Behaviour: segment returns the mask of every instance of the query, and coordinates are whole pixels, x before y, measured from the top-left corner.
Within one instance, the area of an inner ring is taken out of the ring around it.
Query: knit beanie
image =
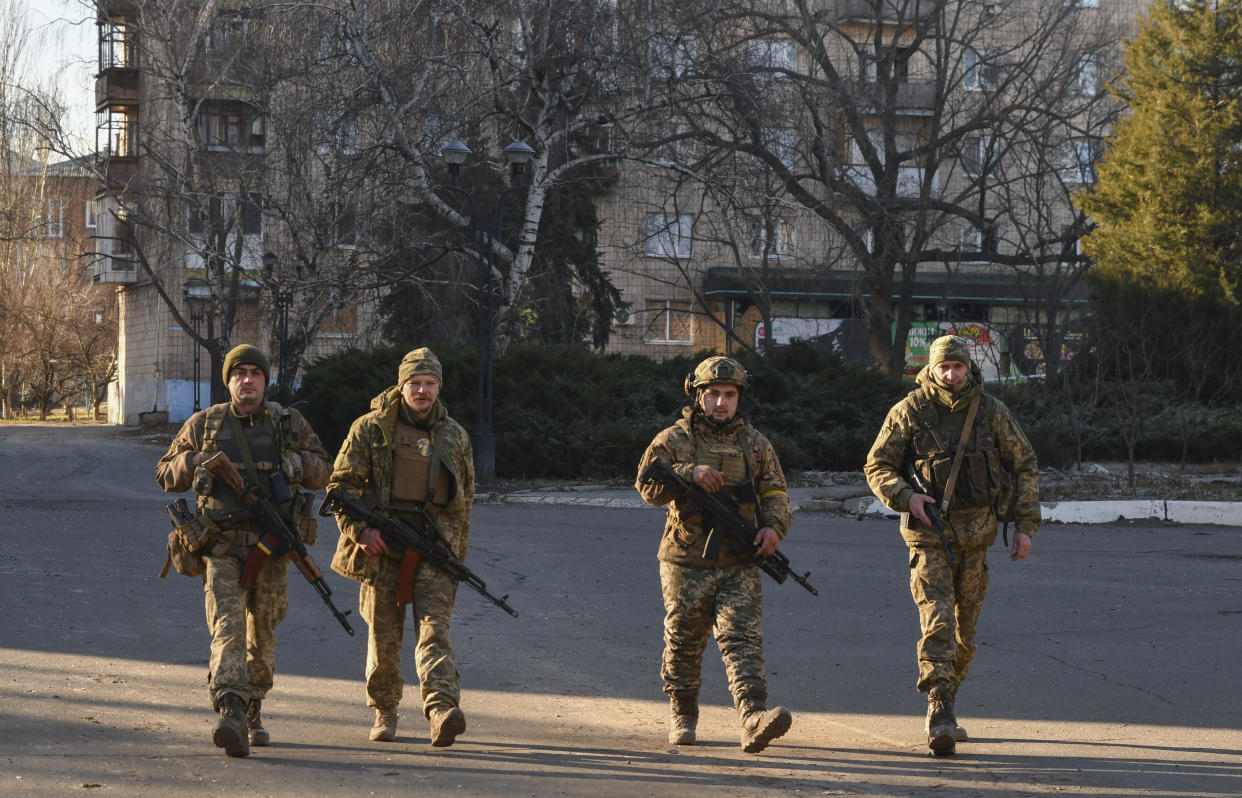
[[[429,348],[423,347],[411,351],[405,355],[399,366],[398,383],[399,388],[416,375],[425,374],[433,376],[439,383],[443,384],[442,366],[436,355]]]
[[[257,348],[248,344],[242,344],[229,351],[223,362],[223,383],[228,384],[232,370],[241,365],[255,365],[264,373],[265,385],[269,382],[270,366],[268,358]]]
[[[934,340],[929,348],[928,365],[933,366],[946,361],[954,361],[962,363],[968,366],[972,364],[969,343],[964,337],[947,335]]]

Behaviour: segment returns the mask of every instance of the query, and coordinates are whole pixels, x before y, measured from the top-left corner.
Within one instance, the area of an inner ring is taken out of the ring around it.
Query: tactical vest
[[[440,458],[440,453],[435,444],[435,435],[430,431],[398,421],[394,427],[393,456],[392,499],[395,506],[420,508],[426,505],[445,508],[452,499],[452,489],[449,475]]]
[[[732,442],[709,442],[698,435],[694,436],[696,446],[694,458],[694,465],[707,465],[724,473],[724,486],[714,494],[722,499],[735,503],[740,514],[754,523],[757,513],[757,501],[754,486],[754,477],[751,462],[751,436],[742,430],[734,438]],[[706,538],[703,514],[698,508],[691,507],[679,514],[679,519],[691,537],[689,548],[695,553],[700,553]],[[730,537],[724,541],[720,561],[728,562],[751,553]]]
[[[985,395],[976,414],[972,431],[967,440],[950,506],[965,508],[993,506],[1008,480],[992,428],[995,401]],[[965,408],[952,412],[931,397],[927,389],[921,388],[909,394],[914,409],[913,414],[918,426],[912,440],[916,467],[941,498],[949,476],[967,412]]]
[[[274,403],[265,403],[262,411],[264,419],[256,425],[242,420],[241,426],[261,484],[261,489],[266,489],[268,476],[279,467],[280,453],[290,445],[280,427],[281,407]],[[227,402],[206,408],[203,434],[202,453],[205,456],[221,450],[246,479],[250,479],[230,418],[231,407]],[[200,506],[228,528],[227,518],[246,509],[239,496],[220,480],[212,480],[206,493],[195,486],[200,495]],[[246,522],[232,524],[241,528],[249,527]]]

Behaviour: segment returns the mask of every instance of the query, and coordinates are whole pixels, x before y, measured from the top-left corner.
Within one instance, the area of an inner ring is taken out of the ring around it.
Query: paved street
[[[469,565],[522,615],[512,619],[467,588],[459,591],[453,631],[469,727],[454,747],[433,751],[415,701],[407,701],[397,743],[370,743],[361,679],[366,641],[354,583],[326,573],[339,607],[351,610],[357,637],[347,636],[296,571],[291,571],[289,617],[281,627],[277,682],[264,707],[274,744],[244,760],[228,759],[209,742],[214,723],[205,688],[208,643],[200,584],[175,574],[161,581],[167,522],[153,467],[164,448],[115,428],[4,426],[0,436],[0,796],[116,795],[121,796],[407,796],[442,791],[464,796],[1000,796],[1056,794],[1102,796],[1234,796],[1242,794],[1242,706],[1237,685],[1242,648],[1242,528],[1136,522],[1092,526],[1048,525],[1036,538],[1031,559],[1014,565],[999,547],[993,549],[991,594],[980,623],[980,651],[958,701],[959,718],[974,738],[951,760],[926,756],[921,698],[913,689],[917,621],[906,583],[905,552],[893,522],[801,512],[783,550],[820,590],[819,596],[765,579],[766,647],[771,699],[794,710],[792,732],[759,756],[742,755],[719,656],[708,648],[699,746],[673,749],[665,742],[666,707],[658,677],[662,619],[655,554],[662,513],[646,509],[487,504],[476,507]],[[327,573],[336,532],[323,522],[314,556]],[[408,639],[404,671],[413,671]]]

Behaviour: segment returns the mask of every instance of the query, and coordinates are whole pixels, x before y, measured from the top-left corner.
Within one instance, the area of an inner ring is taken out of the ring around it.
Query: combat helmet
[[[701,362],[694,371],[685,377],[684,390],[687,396],[695,396],[697,391],[711,384],[730,384],[736,386],[741,394],[750,387],[751,378],[741,363],[734,359],[722,356],[712,356]]]

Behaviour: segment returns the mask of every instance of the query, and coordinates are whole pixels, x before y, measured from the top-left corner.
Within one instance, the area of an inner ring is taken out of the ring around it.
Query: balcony
[[[917,23],[924,24],[930,22],[943,4],[943,0],[839,0],[836,4],[837,22],[842,23],[851,23],[869,25],[891,25],[899,23],[908,24]]]
[[[936,106],[936,85],[928,81],[901,81],[896,84],[895,113],[900,116],[929,116],[934,113]],[[877,81],[864,79],[860,80],[855,79],[849,89],[856,99],[860,109],[878,115],[882,109],[880,103],[873,100],[883,94],[885,87]]]
[[[132,105],[139,100],[139,74],[136,70],[124,69],[110,69],[101,72],[96,80],[95,94],[96,110],[102,110],[108,105],[120,103]]]

